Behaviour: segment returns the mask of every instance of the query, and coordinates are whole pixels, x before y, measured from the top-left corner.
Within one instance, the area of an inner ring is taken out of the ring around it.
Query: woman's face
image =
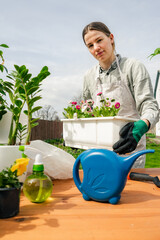
[[[114,38],[112,34],[111,33],[109,37],[102,32],[94,30],[89,30],[85,36],[84,37],[84,41],[90,52],[99,62],[101,66],[102,67],[107,69],[115,59],[114,50],[113,43],[114,45]]]

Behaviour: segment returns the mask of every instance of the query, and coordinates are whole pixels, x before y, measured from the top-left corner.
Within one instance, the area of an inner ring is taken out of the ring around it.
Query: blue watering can
[[[131,155],[126,157],[122,157],[118,155],[114,152],[106,149],[91,149],[86,151],[79,155],[74,164],[73,169],[73,178],[76,185],[79,190],[82,194],[85,200],[90,200],[90,199],[101,202],[108,202],[112,204],[116,204],[121,198],[121,193],[125,186],[128,174],[132,166],[138,157],[144,154],[149,153],[153,153],[155,150],[145,150],[139,151]],[[79,166],[81,162],[83,170],[83,182],[80,181],[79,172]]]

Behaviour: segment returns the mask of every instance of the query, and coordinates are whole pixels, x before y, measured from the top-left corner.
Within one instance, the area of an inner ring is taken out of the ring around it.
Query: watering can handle
[[[81,192],[81,183],[79,175],[79,168],[81,156],[83,155],[83,153],[79,155],[74,164],[73,169],[73,178],[76,185],[80,192]]]

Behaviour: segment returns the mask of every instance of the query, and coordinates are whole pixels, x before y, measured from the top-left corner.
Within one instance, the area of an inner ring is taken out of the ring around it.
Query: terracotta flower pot
[[[0,218],[9,218],[15,216],[19,213],[20,193],[20,190],[22,189],[12,188],[0,188]]]

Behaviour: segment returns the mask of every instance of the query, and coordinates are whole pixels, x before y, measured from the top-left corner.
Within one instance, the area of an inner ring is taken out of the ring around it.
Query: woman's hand
[[[144,119],[145,120],[140,120],[136,122],[130,122],[123,127],[120,131],[119,136],[120,134],[120,140],[116,142],[113,146],[113,151],[120,154],[123,154],[131,152],[136,149],[138,143],[142,136],[148,131],[150,124],[148,120]]]

